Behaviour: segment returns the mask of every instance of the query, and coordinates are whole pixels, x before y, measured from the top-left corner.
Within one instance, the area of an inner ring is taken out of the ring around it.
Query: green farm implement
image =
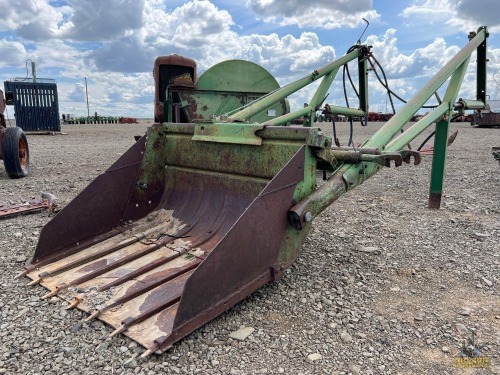
[[[369,46],[358,44],[337,60],[281,88],[265,70],[252,63],[238,61],[224,62],[197,78],[195,61],[176,56],[158,59],[154,71],[156,86],[155,113],[156,121],[142,138],[55,216],[42,230],[33,259],[19,276],[26,275],[49,290],[45,297],[58,296],[90,314],[87,320],[100,319],[116,329],[111,335],[123,333],[147,348],[144,355],[164,352],[175,342],[228,309],[267,283],[278,279],[295,260],[315,218],[338,198],[361,184],[384,167],[420,161],[420,154],[405,147],[431,125],[436,125],[429,204],[433,208],[440,207],[450,118],[454,110],[484,107],[486,100],[486,51],[487,29],[482,27],[469,35],[469,42],[396,114],[359,148],[334,146],[331,138],[311,126],[338,71],[351,61],[358,67],[359,108],[329,106],[334,115],[367,117],[368,64],[371,51]],[[477,96],[472,100],[456,99],[472,53],[477,51]],[[309,103],[290,113],[286,97],[317,80],[319,84]],[[446,92],[435,109],[401,133],[401,130],[429,99],[447,82]],[[326,165],[331,172],[319,188],[316,181],[317,169]],[[305,118],[305,126],[288,126],[293,119]]]

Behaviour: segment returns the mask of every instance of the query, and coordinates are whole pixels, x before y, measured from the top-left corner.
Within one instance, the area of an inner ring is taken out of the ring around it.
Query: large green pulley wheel
[[[1,148],[2,146],[3,159],[5,168],[10,178],[19,178],[27,176],[29,172],[29,152],[27,139],[22,129],[18,127],[10,127],[5,129]]]

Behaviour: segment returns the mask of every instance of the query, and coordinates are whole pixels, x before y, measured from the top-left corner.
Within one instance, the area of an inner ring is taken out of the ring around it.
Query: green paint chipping
[[[166,155],[165,138],[163,137],[162,126],[161,124],[156,124],[149,128],[146,137],[146,148],[139,173],[138,183],[136,189],[137,193],[144,194],[158,186],[162,186],[165,177],[164,162]],[[139,142],[143,142],[142,138]]]
[[[197,257],[192,254],[187,253],[189,254],[184,255],[184,259],[186,259],[188,261],[192,260],[196,258]]]

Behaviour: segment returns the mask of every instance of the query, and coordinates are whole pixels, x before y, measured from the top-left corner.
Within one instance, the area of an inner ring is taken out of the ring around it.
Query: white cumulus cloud
[[[0,57],[1,55],[0,64],[0,68],[9,66],[14,67],[18,67],[25,64],[24,63],[27,58],[27,53],[24,45],[19,42],[2,39],[0,42]]]
[[[285,1],[277,0],[247,0],[246,5],[267,22],[277,23],[281,25],[297,25],[302,28],[318,28],[333,29],[343,27],[348,27],[352,28],[364,23],[362,17],[371,21],[379,20],[380,16],[377,11],[373,9],[371,0],[353,0],[349,1],[341,0],[313,0],[305,2],[300,0],[289,0]]]

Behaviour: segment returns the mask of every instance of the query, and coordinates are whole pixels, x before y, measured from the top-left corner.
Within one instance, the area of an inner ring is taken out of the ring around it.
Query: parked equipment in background
[[[381,121],[385,122],[389,120],[394,114],[390,113],[373,112],[369,112],[368,115],[368,121]]]
[[[54,79],[37,78],[36,73],[35,62],[31,60],[31,65],[32,73],[31,77],[20,78],[16,78],[4,82],[6,101],[6,105],[13,105],[16,119],[16,125],[26,131],[49,131],[53,132],[60,131],[60,126],[57,85]]]
[[[138,123],[138,122],[137,118],[131,117],[119,117],[118,121],[120,124],[133,123]]]
[[[7,173],[10,178],[19,178],[28,175],[29,171],[29,151],[27,139],[22,129],[15,126],[7,126],[4,114],[6,104],[2,90],[0,90],[0,159],[3,159],[4,165]]]
[[[4,82],[5,94],[0,90],[0,141],[1,145],[0,158],[4,160],[4,164],[9,177],[14,178],[25,177],[29,172],[29,150],[25,132],[60,132],[60,123],[58,105],[57,85],[53,79],[36,78],[35,62],[31,61],[32,77],[16,78]],[[4,114],[6,105],[14,106],[15,126],[7,126]]]
[[[58,132],[61,130],[58,106],[57,86],[54,80],[42,79],[37,79],[36,82],[16,79],[9,81],[5,81],[4,84],[7,105],[13,105],[15,114],[16,126],[22,128],[25,132],[34,131],[45,131]]]
[[[352,61],[357,64],[359,108],[330,106],[333,115],[366,117],[368,113],[367,57],[371,54],[371,47],[358,43],[343,57],[279,89],[263,69],[251,63],[233,62],[217,64],[197,80],[194,62],[176,57],[155,66],[156,94],[155,116],[158,122],[105,172],[99,176],[43,228],[33,259],[19,276],[25,275],[50,290],[44,299],[56,295],[91,314],[87,320],[98,318],[116,328],[111,337],[122,332],[148,349],[143,355],[167,350],[175,342],[228,309],[268,282],[279,279],[295,260],[315,218],[341,196],[361,184],[384,167],[420,161],[420,153],[405,147],[431,125],[436,125],[429,203],[432,208],[440,207],[451,112],[458,107],[468,109],[470,101],[455,102],[472,54],[477,51],[477,103],[486,101],[486,26],[469,35],[470,42],[455,56],[361,147],[332,146],[332,138],[324,135],[318,128],[282,126],[301,116],[313,122],[339,69]],[[291,113],[287,111],[285,97],[322,78],[309,104]],[[419,121],[407,127],[408,122],[441,87],[446,90],[439,105]],[[316,181],[317,169],[326,166],[325,182],[319,186]]]
[[[479,127],[500,127],[500,100],[490,100],[488,104],[486,104],[485,109],[475,111],[472,115],[468,116],[472,126]]]

